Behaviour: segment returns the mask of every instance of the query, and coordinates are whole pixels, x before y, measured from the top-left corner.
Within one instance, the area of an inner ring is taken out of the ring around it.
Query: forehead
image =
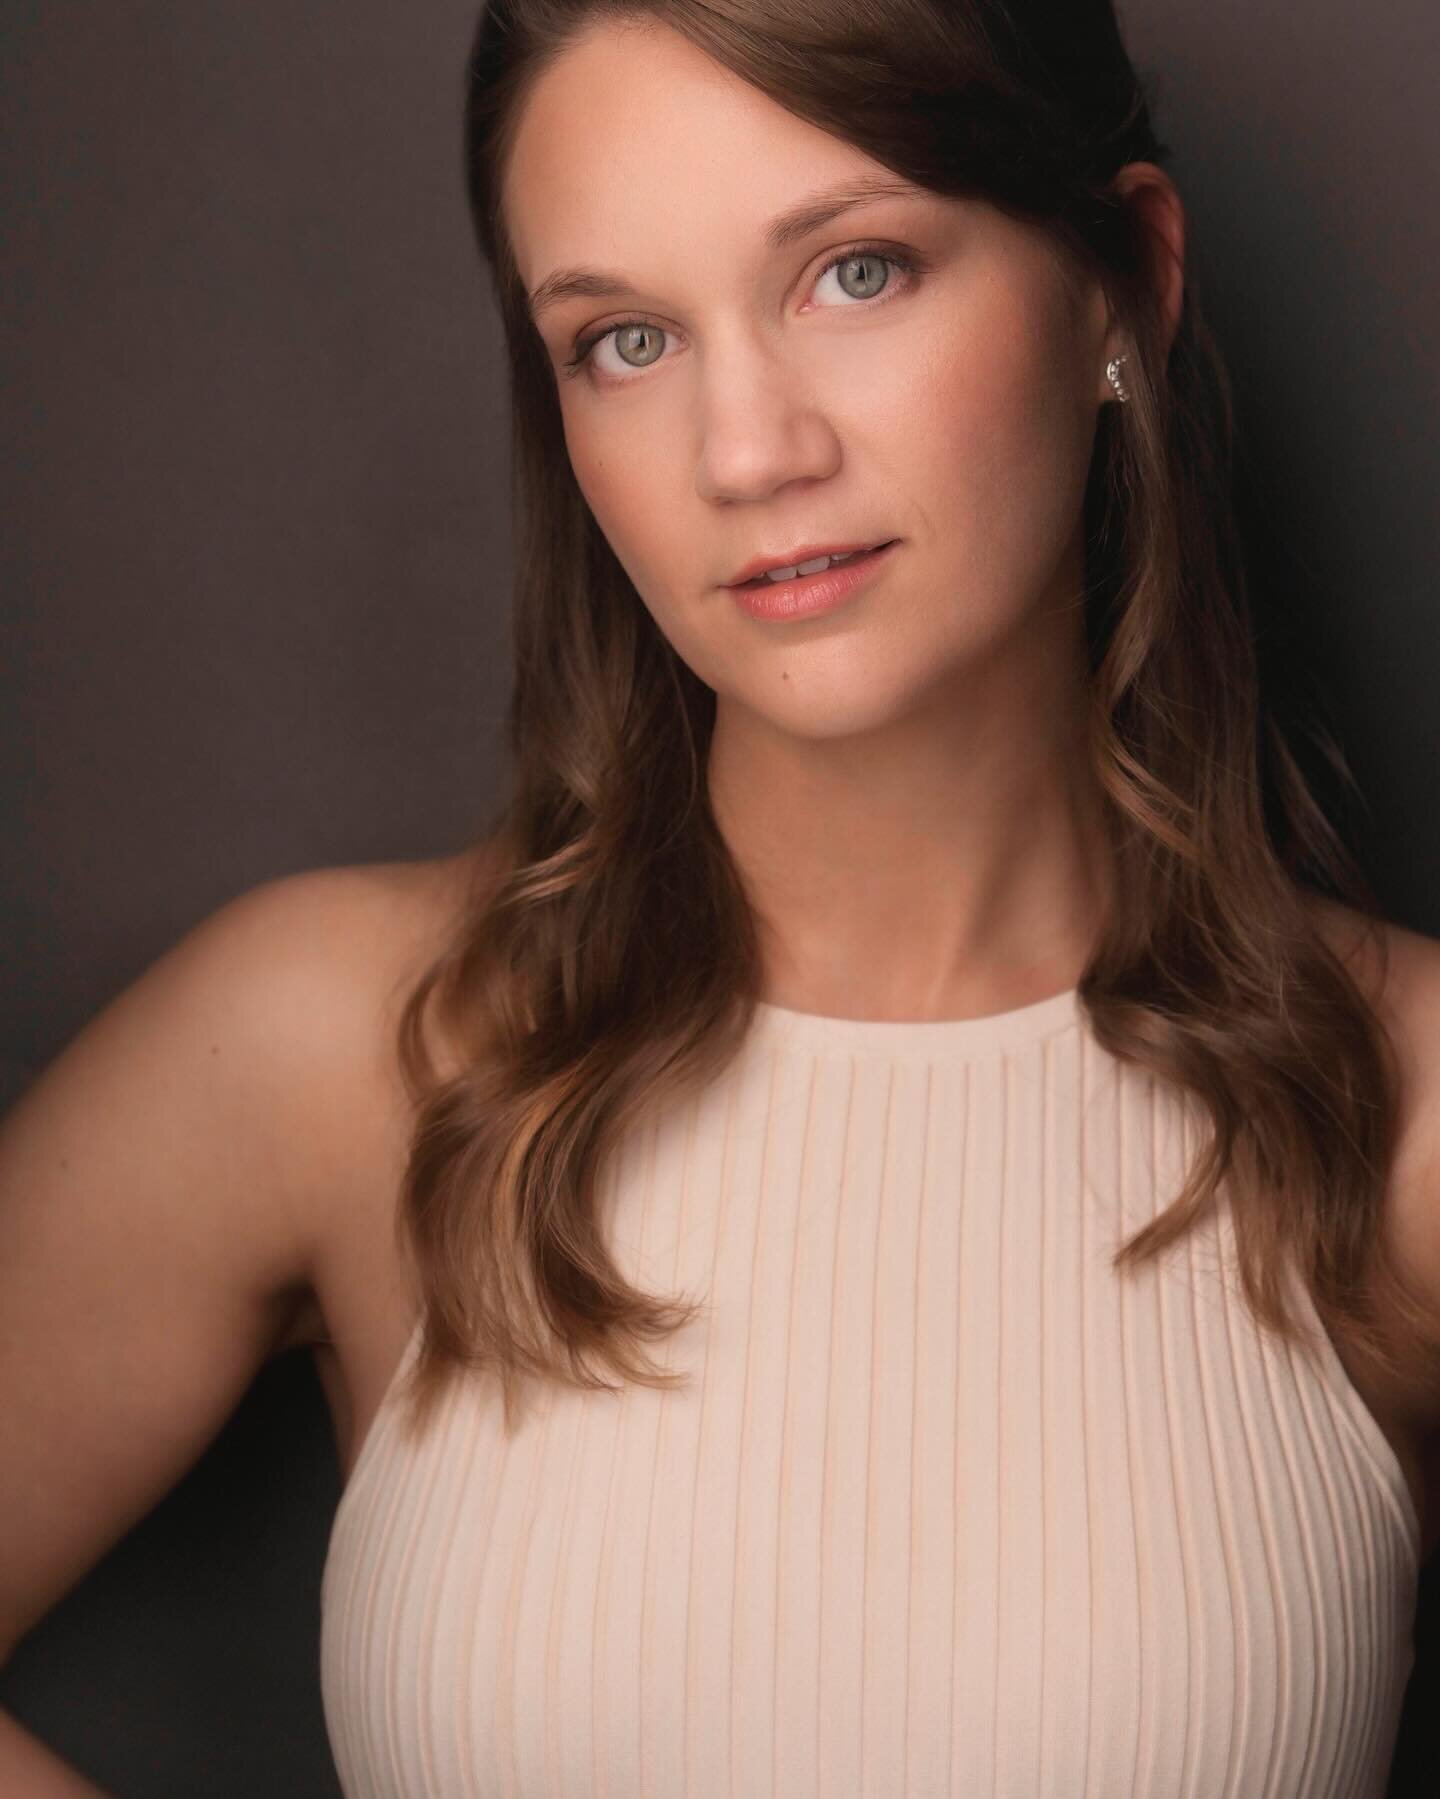
[[[702,227],[706,240],[731,244],[749,241],[762,254],[756,228],[808,194],[855,179],[897,179],[862,151],[798,118],[706,55],[677,32],[652,22],[607,21],[589,28],[540,75],[523,105],[502,185],[502,204],[522,277],[529,287],[560,261],[626,265],[642,254],[682,267]]]

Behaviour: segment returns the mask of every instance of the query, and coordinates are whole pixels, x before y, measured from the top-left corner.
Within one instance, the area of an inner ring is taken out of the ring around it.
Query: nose
[[[788,368],[752,340],[719,350],[712,348],[699,379],[699,446],[696,469],[696,494],[708,501],[752,501],[765,499],[792,481],[824,479],[834,474],[840,463],[840,442],[821,397],[800,372]]]

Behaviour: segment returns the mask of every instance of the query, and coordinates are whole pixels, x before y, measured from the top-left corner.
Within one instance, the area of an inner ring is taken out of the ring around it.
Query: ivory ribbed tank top
[[[347,1799],[1179,1799],[1352,1799],[1383,1795],[1412,1657],[1421,1528],[1398,1461],[1290,1273],[1316,1359],[1261,1334],[1241,1299],[1228,1207],[1134,1276],[1110,1268],[1113,1249],[1175,1196],[1199,1135],[1175,1091],[1100,1048],[1073,990],[1000,1015],[923,1023],[833,1019],[763,1004],[738,1059],[703,1092],[631,1134],[599,1186],[619,1264],[639,1286],[705,1300],[703,1312],[653,1353],[691,1379],[678,1391],[541,1388],[509,1443],[491,1376],[458,1382],[417,1447],[400,1438],[398,1381],[420,1341],[412,1334],[337,1509],[322,1581],[321,1688],[333,1752]]]

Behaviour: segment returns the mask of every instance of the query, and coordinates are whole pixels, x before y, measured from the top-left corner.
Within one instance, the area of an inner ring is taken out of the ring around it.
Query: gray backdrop
[[[496,796],[507,640],[509,446],[499,335],[464,208],[459,152],[462,68],[476,7],[448,0],[418,10],[370,0],[0,3],[4,397],[0,795],[8,854],[0,911],[7,1007],[0,1037],[0,1104],[7,1103],[93,1012],[206,912],[259,880],[305,866],[446,852],[470,839]],[[1130,0],[1122,15],[1191,213],[1192,257],[1235,374],[1257,514],[1268,517],[1298,636],[1314,659],[1371,808],[1361,853],[1392,918],[1440,935],[1436,602],[1440,255],[1440,10],[1429,0],[1357,10],[1337,0]],[[323,1401],[305,1356],[272,1363],[196,1470],[30,1636],[0,1678],[0,1702],[121,1799],[335,1794],[316,1674],[319,1574],[338,1483]],[[1420,1642],[1391,1793],[1434,1792],[1435,1566],[1423,1579]]]

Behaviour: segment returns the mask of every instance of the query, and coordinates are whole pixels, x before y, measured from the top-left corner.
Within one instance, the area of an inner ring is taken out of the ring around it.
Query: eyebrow
[[[777,215],[764,228],[761,241],[773,253],[793,245],[847,211],[880,198],[913,196],[923,191],[914,184],[894,177],[868,176],[817,192]],[[556,270],[539,283],[529,297],[532,320],[545,310],[573,297],[600,298],[615,297],[635,292],[622,275],[593,268],[575,267]]]

